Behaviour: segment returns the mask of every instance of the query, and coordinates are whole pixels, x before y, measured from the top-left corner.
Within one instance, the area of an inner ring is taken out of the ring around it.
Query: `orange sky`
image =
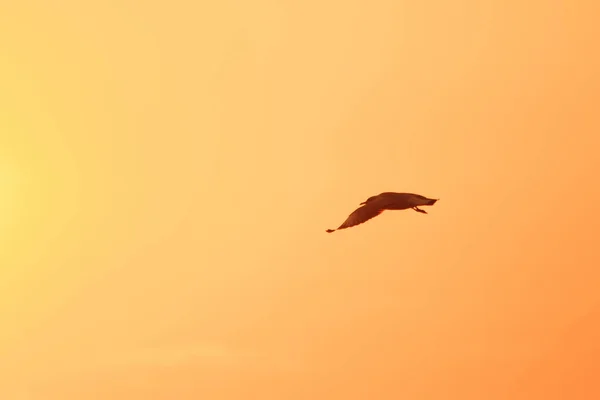
[[[393,400],[593,399],[600,396],[595,372],[600,358],[600,256],[598,247],[600,150],[599,5],[598,1],[465,1],[429,2],[388,0],[371,3],[353,0],[168,2],[23,1],[0,7],[0,331],[0,398],[10,400],[254,399]],[[362,200],[383,191],[407,191],[442,199],[425,216],[411,211],[387,212],[366,224],[329,235]]]

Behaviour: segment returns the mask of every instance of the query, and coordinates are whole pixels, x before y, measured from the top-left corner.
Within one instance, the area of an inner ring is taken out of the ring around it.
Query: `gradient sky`
[[[600,250],[598,245],[600,186],[600,55],[598,48],[600,4],[596,1],[520,0],[415,1],[387,0],[371,3],[351,0],[170,2],[22,0],[0,5],[0,398],[10,400],[252,399],[377,400],[588,399],[600,397],[600,384],[593,372],[600,368]],[[383,191],[409,191],[441,199],[425,216],[411,211],[387,213],[361,226],[330,234],[362,200]]]

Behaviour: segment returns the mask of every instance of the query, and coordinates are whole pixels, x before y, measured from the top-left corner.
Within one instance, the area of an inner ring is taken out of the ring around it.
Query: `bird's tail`
[[[428,199],[428,202],[425,204],[431,206],[435,204],[439,199]]]

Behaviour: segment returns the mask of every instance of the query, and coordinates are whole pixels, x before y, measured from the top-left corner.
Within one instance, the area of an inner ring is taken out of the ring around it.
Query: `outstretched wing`
[[[353,213],[349,215],[345,222],[336,229],[329,229],[325,231],[329,233],[334,232],[334,231],[351,227],[357,225],[361,224],[375,217],[380,214],[385,210],[377,204],[373,203],[368,203],[363,206],[356,209]]]

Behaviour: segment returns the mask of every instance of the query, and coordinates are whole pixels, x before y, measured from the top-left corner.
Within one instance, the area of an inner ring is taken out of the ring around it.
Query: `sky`
[[[351,0],[170,2],[25,0],[0,5],[0,398],[9,400],[242,399],[281,400],[588,399],[600,396],[600,385],[595,377],[600,357],[600,251],[598,247],[600,147],[600,54],[597,50],[599,3],[591,0],[477,0],[423,2],[386,0],[373,3]],[[409,211],[389,211],[362,225],[328,235],[364,200],[383,191],[411,192],[440,199],[425,215]]]

